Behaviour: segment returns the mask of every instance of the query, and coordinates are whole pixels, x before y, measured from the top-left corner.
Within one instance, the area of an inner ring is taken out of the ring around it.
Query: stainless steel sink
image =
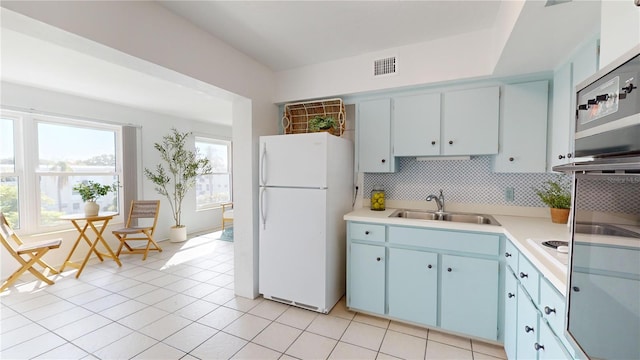
[[[575,226],[575,233],[587,234],[602,235],[637,238],[640,238],[640,234],[632,231],[617,227],[613,225],[604,224],[586,223],[577,223]]]
[[[443,216],[442,220],[446,221],[470,223],[483,224],[500,225],[494,218],[488,215],[472,214],[464,214],[448,213]]]
[[[397,210],[389,216],[391,217],[395,217],[412,219],[431,220],[439,220],[439,214],[432,212],[413,210]]]
[[[428,220],[440,221],[457,222],[494,225],[500,225],[492,216],[481,214],[459,213],[453,213],[449,212],[445,213],[441,213],[430,211],[411,210],[401,209],[392,213],[389,217],[405,218],[409,219]]]

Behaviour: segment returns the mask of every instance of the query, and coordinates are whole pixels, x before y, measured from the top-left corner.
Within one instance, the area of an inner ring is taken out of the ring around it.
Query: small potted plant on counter
[[[109,185],[105,185],[92,181],[84,181],[73,186],[73,190],[78,192],[85,203],[84,212],[86,216],[97,216],[100,208],[96,201],[101,197],[106,195],[112,191],[116,192],[118,186],[117,184]]]
[[[557,180],[547,180],[541,187],[534,189],[536,194],[545,205],[549,206],[551,215],[552,222],[555,223],[566,224],[568,220],[569,212],[571,205],[571,193],[568,181],[564,181],[560,178]]]
[[[336,128],[338,124],[336,120],[331,116],[325,116],[319,115],[309,120],[308,127],[309,127],[309,131],[314,132],[320,132],[325,131],[333,134],[334,129]]]

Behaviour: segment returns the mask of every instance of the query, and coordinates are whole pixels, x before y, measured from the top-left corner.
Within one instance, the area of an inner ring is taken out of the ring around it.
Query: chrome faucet
[[[430,201],[435,200],[438,209],[437,212],[439,213],[443,213],[445,209],[444,208],[444,199],[443,190],[441,189],[438,196],[432,194],[427,196],[426,201]]]

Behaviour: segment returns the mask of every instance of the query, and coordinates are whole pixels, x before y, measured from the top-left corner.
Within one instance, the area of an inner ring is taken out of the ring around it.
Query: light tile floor
[[[259,298],[254,300],[235,296],[233,289],[233,243],[219,241],[220,232],[194,237],[184,243],[161,242],[164,252],[152,252],[145,262],[139,254],[122,256],[123,267],[119,268],[111,261],[93,261],[77,280],[74,269],[56,277],[56,284],[49,286],[24,277],[22,282],[0,294],[0,359],[297,359],[506,359],[505,351],[498,346],[349,311],[342,299],[327,316]]]

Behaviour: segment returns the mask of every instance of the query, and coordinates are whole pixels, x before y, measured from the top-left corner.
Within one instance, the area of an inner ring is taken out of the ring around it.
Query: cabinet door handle
[[[377,257],[376,260],[377,261],[379,262],[383,259],[381,257]]]
[[[535,350],[538,351],[542,349],[543,350],[544,350],[544,346],[539,344],[540,343],[535,343],[534,346]]]
[[[513,255],[511,253],[505,252],[505,257],[510,257]]]
[[[526,333],[533,332],[534,330],[534,328],[533,327],[525,326],[525,331]]]
[[[520,272],[519,277],[523,279],[523,278],[527,277],[525,278],[528,278],[528,274],[526,274],[522,272]]]
[[[382,159],[381,162],[384,163],[386,162],[386,159]]]
[[[509,157],[509,161],[512,162],[514,161],[514,157]]]
[[[575,286],[572,288],[574,292],[579,292],[580,290],[580,288],[576,286]]]
[[[545,306],[544,310],[545,314],[550,315],[552,313],[556,313],[556,312],[555,308],[550,308],[547,306]]]
[[[508,298],[512,298],[516,296],[515,295],[514,293],[508,293]]]
[[[572,158],[573,154],[572,156],[572,153],[568,153],[567,156],[567,158]]]
[[[452,272],[452,268],[448,267],[447,270],[448,272]]]
[[[431,144],[434,145],[436,144],[436,141],[431,141]]]
[[[426,267],[429,269],[433,268],[432,267],[432,265],[430,264]]]
[[[450,144],[448,145],[450,145],[454,144],[453,143],[452,139],[451,141],[450,139],[448,143]]]
[[[561,160],[565,158],[565,156],[561,154],[559,156],[558,154],[558,159]]]
[[[371,233],[369,231],[365,231],[365,235],[369,235]]]

